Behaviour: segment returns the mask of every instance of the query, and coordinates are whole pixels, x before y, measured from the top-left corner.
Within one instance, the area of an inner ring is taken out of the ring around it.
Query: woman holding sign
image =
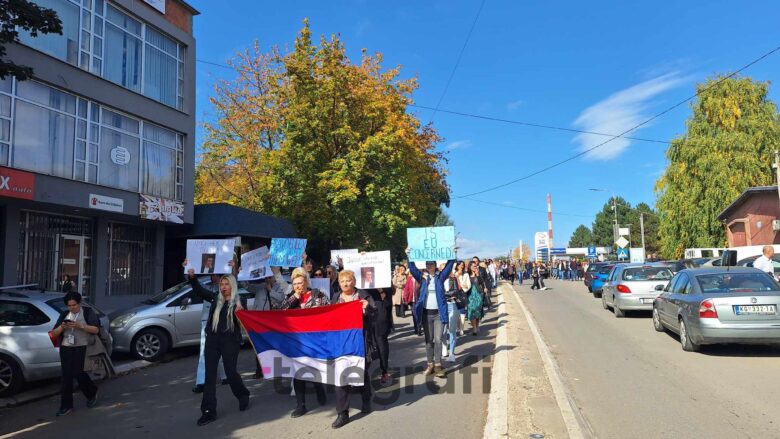
[[[443,270],[437,272],[436,261],[426,261],[426,273],[421,273],[413,262],[409,262],[409,268],[416,281],[420,283],[420,296],[413,311],[423,328],[428,366],[425,371],[426,375],[434,374],[439,378],[445,378],[446,374],[442,366],[442,341],[443,327],[449,323],[444,282],[448,280],[451,271],[456,261],[452,259],[447,262]],[[407,247],[407,256],[411,250]]]
[[[222,357],[225,370],[232,392],[239,402],[239,410],[245,411],[249,404],[249,393],[237,371],[237,363],[242,337],[241,327],[235,314],[237,310],[244,309],[239,296],[236,280],[233,275],[225,275],[220,278],[219,285],[219,292],[215,293],[203,287],[195,275],[195,271],[191,267],[188,271],[189,282],[194,292],[205,301],[211,303],[206,331],[205,355],[206,369],[204,391],[201,406],[202,415],[197,423],[200,427],[216,420],[217,416],[216,407],[217,403],[216,394],[217,364]]]

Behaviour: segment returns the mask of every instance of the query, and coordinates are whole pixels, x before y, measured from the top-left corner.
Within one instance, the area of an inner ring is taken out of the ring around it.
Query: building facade
[[[780,218],[780,203],[778,199],[778,186],[773,186],[749,187],[718,216],[718,220],[724,223],[729,247],[780,244],[780,232],[774,222]]]
[[[14,62],[34,68],[34,79],[19,81],[9,77],[0,82],[0,206],[3,232],[0,253],[0,279],[3,285],[36,284],[45,290],[57,290],[67,274],[77,290],[98,306],[110,311],[162,290],[165,237],[170,229],[193,222],[195,138],[195,45],[191,25],[198,12],[181,0],[35,0],[39,5],[56,10],[62,23],[63,35],[30,35],[20,30],[20,44],[9,45],[7,57]]]

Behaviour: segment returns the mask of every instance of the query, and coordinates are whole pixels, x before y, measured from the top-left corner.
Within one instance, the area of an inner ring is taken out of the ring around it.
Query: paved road
[[[702,353],[683,352],[675,335],[654,332],[649,314],[635,314],[619,320],[610,312],[602,309],[601,300],[593,299],[581,282],[553,281],[548,281],[551,291],[531,292],[527,284],[516,289],[537,322],[558,363],[566,385],[597,438],[639,437],[644,438],[778,438],[780,434],[780,349],[768,347],[721,346],[708,348]]]
[[[191,394],[196,357],[189,357],[145,369],[101,384],[99,406],[90,410],[83,408],[84,398],[77,394],[75,399],[77,410],[65,418],[53,417],[58,405],[58,398],[54,397],[15,408],[0,410],[0,437],[40,438],[69,437],[102,437],[110,433],[111,439],[148,437],[152,438],[193,437],[251,437],[298,438],[312,435],[318,437],[454,437],[465,439],[482,437],[490,388],[492,354],[495,349],[496,311],[488,314],[483,326],[484,331],[478,336],[467,335],[460,338],[459,362],[451,367],[447,380],[431,379],[425,380],[421,373],[425,365],[425,355],[421,337],[412,334],[410,317],[397,323],[398,331],[391,336],[391,366],[396,368],[394,385],[377,392],[374,398],[374,412],[366,416],[359,415],[359,396],[353,396],[352,422],[337,432],[329,427],[335,418],[335,397],[331,394],[325,407],[318,407],[313,394],[307,400],[310,413],[298,419],[290,419],[289,414],[296,404],[288,389],[276,392],[273,382],[250,379],[254,370],[252,352],[243,350],[238,365],[252,394],[250,410],[242,413],[237,410],[237,403],[230,393],[228,386],[220,386],[218,393],[220,419],[205,427],[196,427],[195,422],[199,414],[200,395]]]

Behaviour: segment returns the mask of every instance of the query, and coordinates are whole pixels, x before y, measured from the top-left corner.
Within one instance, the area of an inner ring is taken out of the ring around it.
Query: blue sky
[[[582,1],[530,2],[487,0],[448,90],[441,103],[441,109],[533,123],[618,134],[694,93],[694,85],[715,73],[729,73],[780,44],[780,2],[769,0],[746,2],[723,1],[671,2]],[[534,232],[547,230],[546,193],[552,194],[555,243],[565,243],[578,224],[589,224],[609,197],[607,192],[591,192],[589,188],[605,188],[633,203],[655,204],[654,184],[665,167],[665,144],[618,139],[586,156],[529,179],[473,198],[500,205],[485,204],[455,197],[491,187],[524,176],[609,138],[513,125],[412,108],[423,121],[432,121],[445,140],[440,147],[448,152],[452,201],[449,211],[460,234],[462,254],[503,255],[521,239],[531,245]],[[339,34],[354,60],[362,48],[383,53],[386,67],[401,65],[403,77],[418,76],[420,87],[414,97],[418,105],[436,107],[480,5],[480,0],[366,2],[362,1],[307,1],[281,2],[189,0],[202,14],[194,19],[198,60],[222,63],[257,39],[263,48],[290,46],[307,16],[315,35]],[[684,132],[690,109],[685,104],[631,134],[636,137],[667,141]],[[208,100],[216,80],[231,78],[231,71],[201,62],[197,64],[198,124],[210,119],[212,113]],[[760,80],[777,81],[780,64],[780,52],[747,69],[743,74]],[[778,101],[778,89],[772,88],[771,99]]]

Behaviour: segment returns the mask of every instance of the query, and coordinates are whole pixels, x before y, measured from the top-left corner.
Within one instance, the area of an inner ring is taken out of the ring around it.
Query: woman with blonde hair
[[[201,405],[202,416],[196,421],[199,426],[205,425],[217,419],[216,407],[217,403],[216,394],[217,364],[222,357],[226,376],[232,392],[239,402],[239,410],[245,411],[249,403],[249,393],[237,371],[237,362],[242,340],[242,332],[240,324],[235,314],[237,310],[244,309],[239,297],[236,279],[233,275],[223,275],[219,281],[219,292],[215,293],[203,287],[198,280],[193,269],[188,269],[189,282],[194,292],[205,301],[212,303],[206,327],[205,358],[206,371],[203,397]]]
[[[330,301],[327,295],[317,289],[311,289],[309,285],[309,277],[304,268],[300,267],[293,270],[291,277],[292,291],[283,302],[281,306],[281,310],[308,308],[312,308],[322,306],[329,305]],[[291,417],[296,418],[301,416],[308,412],[305,403],[306,381],[295,378],[293,378],[293,388],[295,393],[297,406],[295,410],[291,413]],[[326,402],[326,394],[322,383],[313,382],[317,396],[318,403],[323,406]]]

